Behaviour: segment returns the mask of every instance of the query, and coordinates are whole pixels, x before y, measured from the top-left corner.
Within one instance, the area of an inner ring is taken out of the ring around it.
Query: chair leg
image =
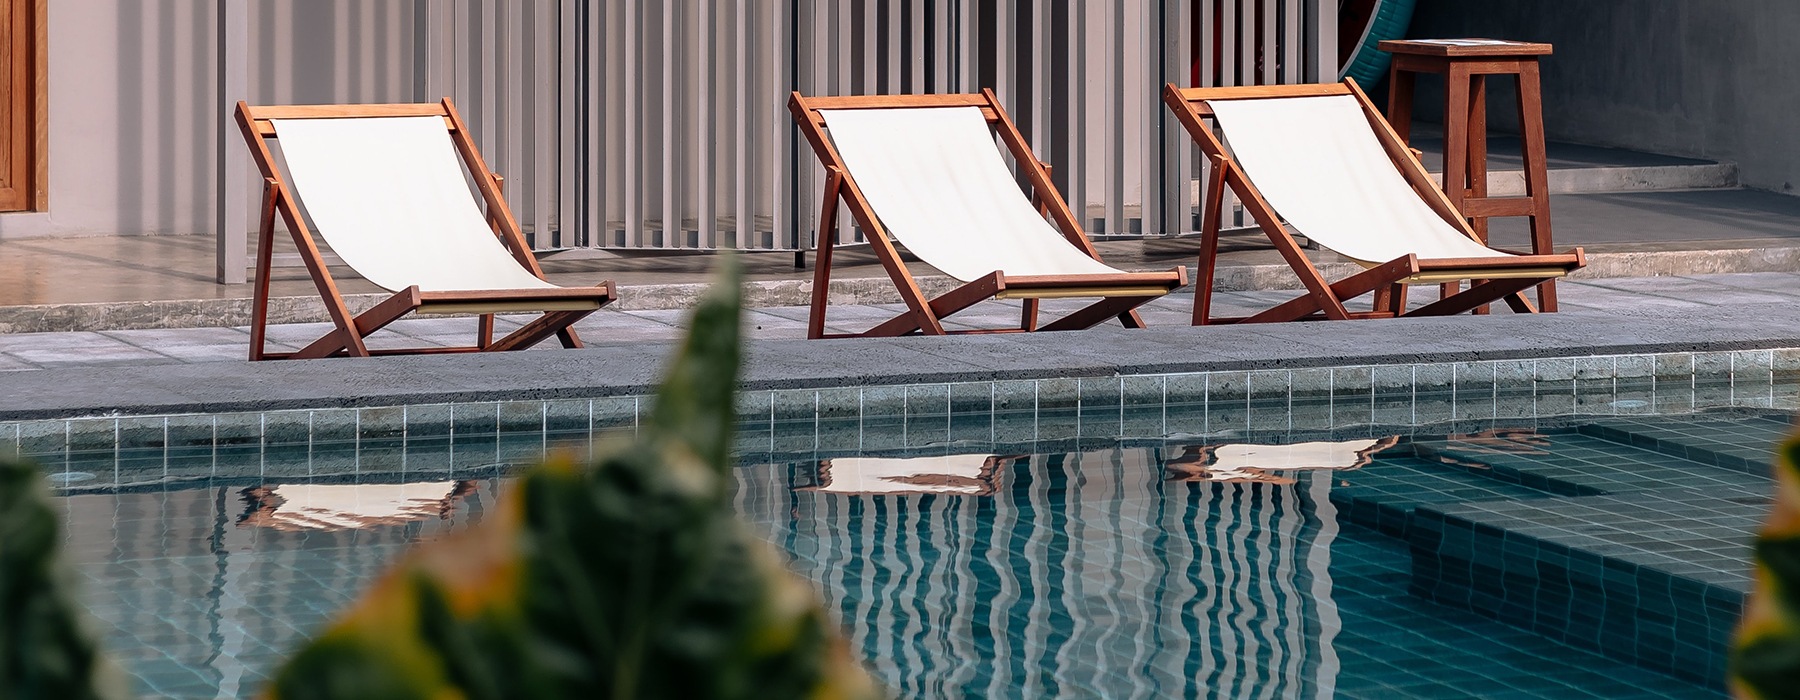
[[[571,326],[558,330],[556,334],[563,347],[567,349],[577,349],[584,348],[585,345],[576,332]]]
[[[1021,327],[1024,331],[1029,332],[1036,330],[1037,326],[1040,306],[1040,299],[1025,299],[1023,303],[1021,323]]]
[[[1432,303],[1403,315],[1408,317],[1417,316],[1451,315],[1463,313],[1504,298],[1515,296],[1524,290],[1543,282],[1543,278],[1489,280],[1475,284],[1467,291]]]
[[[495,318],[493,314],[483,314],[479,316],[477,334],[477,348],[485,349],[492,344]]]
[[[312,359],[328,357],[344,352],[356,355],[353,349],[361,346],[360,339],[370,335],[418,308],[422,302],[417,285],[399,292],[352,319],[350,326],[332,331],[288,357],[292,359]],[[361,356],[367,356],[366,350]]]
[[[570,325],[593,313],[594,309],[555,311],[546,313],[490,345],[486,350],[495,351],[514,351],[529,348],[553,335],[557,335],[567,330]]]
[[[1329,297],[1341,307],[1343,302],[1371,292],[1386,290],[1390,300],[1397,296],[1404,305],[1404,287],[1397,282],[1419,271],[1416,256],[1408,255],[1363,271],[1330,284],[1326,290]],[[1240,322],[1247,323],[1280,322],[1297,320],[1324,310],[1318,295],[1309,293],[1251,316]],[[1402,287],[1396,296],[1393,287]]]
[[[890,337],[910,334],[916,331],[924,331],[929,335],[942,335],[941,319],[981,302],[992,298],[1004,288],[1004,278],[999,272],[995,272],[957,288],[921,305],[923,311],[933,324],[938,324],[938,333],[931,333],[920,319],[920,311],[909,310],[861,334],[865,337]]]
[[[1135,308],[1156,298],[1155,296],[1135,296],[1133,297],[1107,297],[1041,327],[1042,331],[1078,330],[1090,328],[1111,318],[1135,316]]]

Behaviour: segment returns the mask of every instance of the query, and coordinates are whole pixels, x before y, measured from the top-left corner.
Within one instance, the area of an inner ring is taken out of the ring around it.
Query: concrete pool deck
[[[1148,330],[1100,327],[1087,332],[892,339],[804,340],[805,308],[783,307],[748,310],[749,357],[743,387],[751,392],[932,383],[1115,377],[1131,375],[1559,358],[1764,351],[1749,369],[1766,377],[1800,371],[1800,353],[1778,352],[1800,347],[1800,273],[1749,273],[1574,282],[1564,285],[1565,311],[1560,314],[1467,316],[1379,321],[1204,327],[1187,326],[1191,296],[1173,295],[1145,309]],[[651,391],[679,333],[681,311],[606,312],[579,325],[591,346],[581,350],[548,348],[503,355],[420,356],[246,363],[247,333],[241,327],[1,335],[0,421],[104,415],[142,415],[638,395]],[[465,342],[474,325],[470,319],[401,321],[371,344]],[[897,311],[891,306],[838,306],[831,309],[832,325],[858,329]],[[1288,292],[1225,293],[1223,309],[1270,304]],[[958,320],[1004,322],[1016,317],[1016,306],[994,302]],[[300,342],[325,330],[315,325],[275,327],[274,340]],[[1690,355],[1690,374],[1702,373],[1705,360]]]

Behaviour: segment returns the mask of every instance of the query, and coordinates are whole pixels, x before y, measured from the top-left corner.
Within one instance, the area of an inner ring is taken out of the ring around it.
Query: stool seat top
[[[1552,44],[1475,38],[1456,39],[1386,40],[1379,42],[1378,48],[1389,53],[1452,58],[1473,58],[1550,55],[1553,51]]]

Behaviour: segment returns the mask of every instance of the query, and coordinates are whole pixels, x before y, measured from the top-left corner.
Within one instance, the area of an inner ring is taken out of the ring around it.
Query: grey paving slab
[[[12,353],[14,357],[28,361],[45,368],[140,367],[182,363],[182,360],[155,352],[130,346],[124,346],[119,348],[71,348],[59,351],[24,351]]]
[[[41,369],[40,366],[12,356],[0,353],[0,371],[24,371]]]
[[[196,328],[192,329],[144,329],[101,332],[106,336],[141,348],[156,349],[180,346],[226,345],[233,344],[247,346],[251,335],[245,328]]]
[[[1800,296],[1800,273],[1790,272],[1751,272],[1749,273],[1736,273],[1689,275],[1689,279],[1705,281],[1736,288],[1754,290],[1791,296]]]
[[[1633,309],[1689,310],[1706,308],[1713,305],[1696,301],[1653,295],[1643,294],[1597,286],[1576,281],[1565,281],[1558,284],[1558,292],[1566,295],[1560,300],[1566,307],[1606,311]]]
[[[1598,289],[1627,292],[1704,305],[1755,303],[1790,303],[1796,300],[1796,296],[1749,286],[1734,286],[1713,281],[1676,276],[1648,278],[1623,278],[1591,280],[1570,284],[1578,290],[1570,300],[1580,304],[1589,290]]]

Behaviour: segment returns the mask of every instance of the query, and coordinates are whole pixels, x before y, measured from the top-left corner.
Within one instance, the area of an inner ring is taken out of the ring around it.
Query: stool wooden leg
[[[1396,64],[1390,71],[1390,90],[1387,116],[1401,143],[1410,144],[1410,130],[1412,119],[1414,93],[1417,74],[1410,71],[1400,70]]]
[[[1452,62],[1446,74],[1446,106],[1444,114],[1443,189],[1452,206],[1460,212],[1468,195],[1469,159],[1469,130],[1471,77],[1467,67]],[[1440,284],[1440,298],[1451,296],[1461,287],[1459,283]]]
[[[1477,199],[1487,198],[1489,190],[1486,158],[1488,151],[1487,125],[1486,75],[1475,74],[1470,76],[1468,135],[1468,183],[1470,197]],[[1471,225],[1479,240],[1486,245],[1488,239],[1488,217],[1470,217]]]
[[[1533,201],[1533,212],[1529,219],[1533,253],[1552,254],[1553,241],[1550,214],[1550,195],[1547,177],[1546,139],[1543,125],[1539,65],[1535,60],[1523,64],[1517,78],[1519,115],[1523,148],[1523,166],[1526,177],[1527,193]],[[1558,309],[1554,281],[1547,281],[1539,286],[1539,310],[1552,313]]]
[[[1470,89],[1468,131],[1468,177],[1469,197],[1473,199],[1485,199],[1489,192],[1488,173],[1486,160],[1488,151],[1487,134],[1487,76],[1473,73],[1469,78]],[[1488,217],[1470,217],[1471,228],[1480,242],[1486,244],[1489,239]],[[1484,315],[1489,313],[1489,306],[1484,304],[1474,309],[1473,314]],[[1479,285],[1482,280],[1472,280],[1471,285]]]

